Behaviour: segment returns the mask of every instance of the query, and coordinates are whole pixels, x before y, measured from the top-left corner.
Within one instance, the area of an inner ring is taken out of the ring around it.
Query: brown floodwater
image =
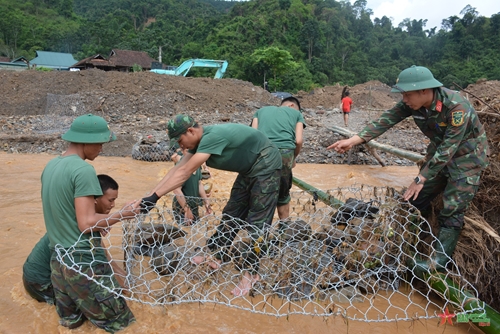
[[[78,329],[70,330],[58,325],[58,316],[54,307],[31,299],[24,290],[21,280],[23,263],[33,247],[45,232],[40,195],[40,176],[44,166],[54,155],[8,154],[1,152],[0,157],[0,208],[2,228],[0,234],[0,333],[105,333],[87,322]],[[279,317],[259,314],[219,305],[194,303],[168,306],[152,306],[135,302],[127,302],[138,321],[120,333],[331,333],[381,333],[385,334],[404,333],[482,333],[470,324],[439,325],[440,319],[390,322],[375,322],[347,321],[338,316],[322,317],[298,315]],[[294,169],[294,175],[304,181],[323,190],[354,185],[391,186],[398,188],[409,185],[417,171],[417,167],[394,167],[301,164]],[[111,175],[120,185],[120,196],[117,202],[118,209],[131,199],[139,199],[156,184],[172,164],[163,162],[148,163],[125,158],[100,156],[93,163],[97,172]],[[234,177],[234,173],[212,170],[214,186],[214,196],[227,197]],[[406,307],[407,299],[401,297],[402,307]]]

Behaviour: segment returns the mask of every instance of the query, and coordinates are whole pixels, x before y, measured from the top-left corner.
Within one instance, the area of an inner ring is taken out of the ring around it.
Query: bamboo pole
[[[461,289],[450,279],[443,273],[435,272],[431,274],[424,274],[424,279],[427,279],[430,286],[447,298],[463,306],[465,310],[471,311],[479,309],[484,309],[484,313],[481,314],[483,317],[489,319],[489,326],[478,326],[477,328],[487,334],[496,334],[500,333],[500,314],[494,309],[487,304],[474,297],[470,292]],[[480,314],[474,314],[477,316]]]
[[[397,148],[393,146],[379,143],[374,140],[372,140],[364,144],[371,147],[381,150],[385,152],[391,153],[397,156],[416,162],[420,161],[420,160],[425,157],[417,153],[402,149]],[[336,132],[342,135],[348,137],[353,137],[356,133],[341,127],[336,126],[332,126],[329,130]]]
[[[324,192],[293,176],[292,183],[301,189],[304,190],[313,196],[327,205],[337,209],[343,205],[343,202]]]

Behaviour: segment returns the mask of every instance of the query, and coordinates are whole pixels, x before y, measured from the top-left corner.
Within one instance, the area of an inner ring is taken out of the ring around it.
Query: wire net
[[[75,117],[89,113],[88,108],[80,94],[74,94],[64,95],[47,93],[45,114],[40,116],[39,122],[35,122],[33,126],[33,131],[37,133],[46,134],[59,134],[64,132],[69,129]]]
[[[321,201],[316,192],[292,192],[291,215],[288,221],[282,222],[275,219],[268,232],[256,243],[251,242],[244,222],[231,219],[241,228],[226,253],[221,266],[215,269],[209,265],[212,254],[205,243],[222,221],[222,213],[226,200],[210,198],[213,214],[203,216],[191,226],[183,226],[181,218],[172,209],[172,196],[164,196],[152,211],[122,223],[122,228],[113,228],[103,239],[102,247],[125,269],[124,279],[128,289],[111,284],[115,294],[136,301],[152,305],[166,305],[197,302],[221,304],[257,313],[279,316],[298,314],[321,316],[340,315],[351,320],[370,321],[393,321],[435,317],[449,306],[457,315],[483,311],[481,307],[470,307],[471,301],[477,301],[477,293],[473,286],[462,278],[456,265],[450,257],[447,268],[440,276],[430,275],[419,278],[408,263],[417,259],[430,259],[439,241],[434,237],[428,223],[413,206],[402,200],[394,189],[360,186],[326,191],[331,201]],[[240,280],[245,261],[257,254],[260,259],[259,278],[247,296],[235,297],[230,292]],[[453,286],[441,290],[435,286],[447,281],[453,282]],[[194,265],[192,258],[200,254],[207,261]],[[56,248],[59,258],[70,255],[71,251]],[[79,265],[70,261],[67,266],[79,272]]]

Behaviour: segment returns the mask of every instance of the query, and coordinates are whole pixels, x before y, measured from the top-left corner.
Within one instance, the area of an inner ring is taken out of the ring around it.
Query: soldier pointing
[[[464,224],[464,215],[466,210],[476,193],[479,185],[481,173],[488,164],[489,150],[485,130],[471,104],[457,92],[443,87],[434,77],[430,70],[425,67],[415,65],[401,72],[391,92],[398,92],[402,94],[402,100],[389,110],[385,111],[377,120],[373,121],[356,135],[348,139],[338,141],[327,147],[343,154],[355,145],[367,142],[379,136],[395,125],[408,117],[412,117],[419,128],[430,141],[424,161],[425,161],[419,172],[404,194],[404,199],[409,201],[421,211],[424,216],[429,212],[431,202],[438,194],[443,193],[443,207],[438,216],[439,231],[437,236],[440,243],[435,244],[436,253],[432,258],[433,266],[442,270],[452,255]],[[416,271],[427,272],[432,262],[416,262]]]

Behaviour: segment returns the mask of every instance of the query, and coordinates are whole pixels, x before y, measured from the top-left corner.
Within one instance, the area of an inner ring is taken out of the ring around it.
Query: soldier
[[[182,185],[190,176],[197,169],[205,162],[210,167],[239,173],[232,188],[229,200],[222,212],[223,219],[207,242],[208,249],[215,252],[215,261],[209,261],[203,256],[195,256],[192,260],[196,265],[206,261],[212,268],[217,268],[220,264],[240,229],[245,226],[252,241],[252,255],[245,265],[242,279],[231,292],[234,296],[242,296],[248,294],[254,283],[260,279],[258,272],[260,244],[264,239],[271,224],[277,204],[281,166],[281,157],[278,149],[262,132],[244,125],[230,123],[200,127],[189,115],[177,115],[166,125],[172,144],[178,143],[181,149],[189,149],[178,164],[174,166],[153,190],[149,196],[142,199],[143,212],[149,211],[159,198]]]
[[[56,310],[60,318],[60,324],[71,329],[78,327],[87,319],[100,328],[110,332],[114,332],[124,328],[136,320],[123,297],[116,297],[113,291],[119,287],[101,243],[100,232],[105,231],[112,225],[126,218],[133,218],[138,212],[139,201],[128,202],[120,211],[110,214],[96,213],[95,198],[103,195],[94,167],[84,160],[93,161],[101,152],[103,144],[115,140],[115,135],[111,132],[107,123],[102,117],[88,114],[76,118],[67,132],[62,135],[62,139],[69,142],[68,148],[62,155],[50,160],[44,169],[41,178],[41,191],[43,214],[51,249],[53,254],[51,258],[51,279],[54,291]]]
[[[50,260],[53,252],[49,246],[50,241],[46,233],[35,246],[23,265],[23,285],[30,296],[40,302],[45,302],[51,305],[55,304],[55,299],[51,276]],[[100,184],[103,196],[95,196],[95,212],[101,214],[109,214],[111,210],[115,205],[115,201],[118,196],[118,185],[116,181],[108,175],[102,174],[97,176]],[[115,277],[124,289],[126,286],[124,278],[126,274],[119,264],[112,260],[110,254],[106,251],[106,255],[115,273]]]
[[[280,181],[280,187],[277,210],[280,220],[284,220],[289,217],[290,190],[292,186],[292,168],[295,167],[295,160],[301,150],[303,143],[303,130],[305,127],[305,122],[302,114],[299,100],[292,95],[282,100],[280,107],[272,106],[263,107],[255,112],[251,125],[265,134],[279,149],[282,159],[282,167]]]
[[[437,238],[441,242],[434,245],[436,251],[431,261],[417,261],[416,266],[417,273],[428,272],[431,265],[440,270],[445,267],[455,248],[464,223],[465,211],[476,193],[479,185],[481,173],[488,164],[489,150],[485,130],[471,104],[458,93],[444,87],[427,68],[415,65],[402,71],[399,75],[396,84],[391,91],[402,93],[402,100],[391,109],[384,112],[377,120],[372,122],[356,135],[348,139],[338,141],[327,147],[343,154],[355,145],[367,142],[379,136],[392,127],[406,118],[411,116],[420,129],[430,140],[424,162],[419,173],[403,195],[404,199],[409,201],[425,215],[430,208],[430,203],[439,193],[443,193],[443,207],[438,216],[439,230]]]
[[[173,190],[175,196],[172,203],[172,209],[174,213],[174,218],[177,223],[184,225],[189,226],[197,222],[200,217],[199,210],[199,206],[204,205],[206,210],[206,214],[211,214],[212,212],[210,203],[203,184],[201,181],[202,179],[202,167],[200,167],[191,175],[181,187]],[[171,160],[177,165],[187,151],[179,148],[171,156]],[[176,144],[173,148],[178,147]]]

